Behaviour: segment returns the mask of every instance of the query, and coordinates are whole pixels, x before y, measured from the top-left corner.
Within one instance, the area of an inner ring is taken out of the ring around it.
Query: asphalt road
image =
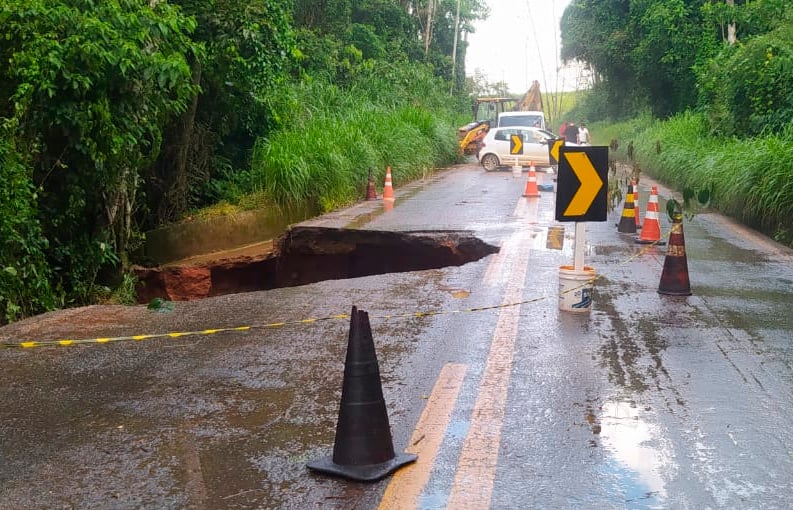
[[[633,244],[633,236],[617,233],[622,206],[609,214],[608,222],[586,224],[587,264],[596,270],[591,312],[577,313],[559,310],[559,266],[572,264],[573,225],[554,222],[554,193],[524,199],[525,173],[516,179],[509,171],[486,173],[474,164],[457,166],[411,186],[400,186],[398,169],[394,169],[395,205],[369,202],[313,220],[309,224],[387,230],[467,229],[502,251],[464,266],[409,273],[397,273],[178,303],[169,311],[151,311],[144,307],[97,306],[51,313],[0,328],[0,342],[111,338],[166,333],[190,334],[69,346],[0,349],[0,509],[367,509],[384,508],[459,509],[788,508],[793,476],[793,252],[716,214],[702,212],[684,223],[686,256],[692,296],[676,297],[657,294],[666,248]],[[332,453],[339,410],[349,330],[347,315],[353,305],[369,313],[394,450],[416,452],[418,461],[375,483],[361,483],[313,473],[305,465]],[[651,182],[639,183],[643,215]],[[661,209],[670,192],[660,187]],[[662,232],[670,230],[662,213]]]

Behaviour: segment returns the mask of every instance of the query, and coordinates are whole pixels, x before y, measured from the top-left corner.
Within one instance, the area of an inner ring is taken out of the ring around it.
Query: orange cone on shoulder
[[[392,167],[388,166],[385,178],[385,182],[383,192],[383,200],[395,200],[394,192],[393,188],[392,179],[391,168]]]
[[[525,197],[539,197],[540,195],[537,183],[536,171],[535,170],[534,162],[533,161],[530,163],[530,167],[528,175],[525,189],[523,195]]]
[[[641,234],[633,240],[640,244],[655,244],[664,245],[666,241],[661,241],[660,223],[659,216],[659,208],[657,190],[657,186],[652,186]]]

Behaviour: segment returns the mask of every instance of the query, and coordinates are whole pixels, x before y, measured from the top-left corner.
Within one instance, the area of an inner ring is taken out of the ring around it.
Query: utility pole
[[[456,83],[456,70],[457,50],[458,36],[459,32],[460,12],[460,8],[461,0],[457,0],[457,4],[455,20],[455,29],[453,42],[452,61],[452,84],[451,91],[450,95],[453,95],[454,87]]]

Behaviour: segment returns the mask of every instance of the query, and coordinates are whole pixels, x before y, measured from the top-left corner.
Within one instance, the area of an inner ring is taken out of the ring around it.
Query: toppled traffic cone
[[[635,222],[635,228],[638,230],[642,228],[640,220],[639,190],[637,182],[634,180],[632,181],[633,193],[634,214]]]
[[[366,200],[369,201],[377,199],[377,195],[375,187],[375,184],[371,168],[369,170]]]
[[[385,178],[385,182],[383,192],[383,200],[391,200],[391,201],[395,200],[394,192],[392,182],[391,168],[388,166]]]
[[[530,163],[530,167],[527,179],[525,190],[522,197],[539,197],[540,195],[537,184],[537,178],[533,161]]]
[[[641,235],[633,239],[635,242],[641,244],[651,244],[664,245],[667,243],[661,240],[658,199],[656,186],[652,186],[650,195],[648,200],[647,209],[642,229]]]
[[[368,313],[353,306],[352,310],[340,408],[332,456],[308,463],[307,467],[313,470],[358,481],[377,481],[404,465],[415,461],[418,456],[410,454],[395,455],[386,407],[383,397],[378,363],[374,347]]]
[[[620,233],[636,233],[636,228],[634,208],[633,189],[632,185],[629,185],[625,201],[621,219],[617,226]]]
[[[692,295],[691,294],[686,255],[682,222],[682,214],[678,213],[673,218],[669,240],[669,245],[665,256],[662,274],[658,289],[658,293],[667,295],[684,296]]]

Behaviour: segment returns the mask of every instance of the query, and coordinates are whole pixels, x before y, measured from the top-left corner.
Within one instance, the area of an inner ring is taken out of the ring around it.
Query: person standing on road
[[[570,121],[567,125],[565,132],[565,136],[566,142],[577,143],[578,130],[575,124]]]
[[[591,141],[590,133],[583,122],[581,122],[578,129],[578,143],[582,145],[590,145]]]

